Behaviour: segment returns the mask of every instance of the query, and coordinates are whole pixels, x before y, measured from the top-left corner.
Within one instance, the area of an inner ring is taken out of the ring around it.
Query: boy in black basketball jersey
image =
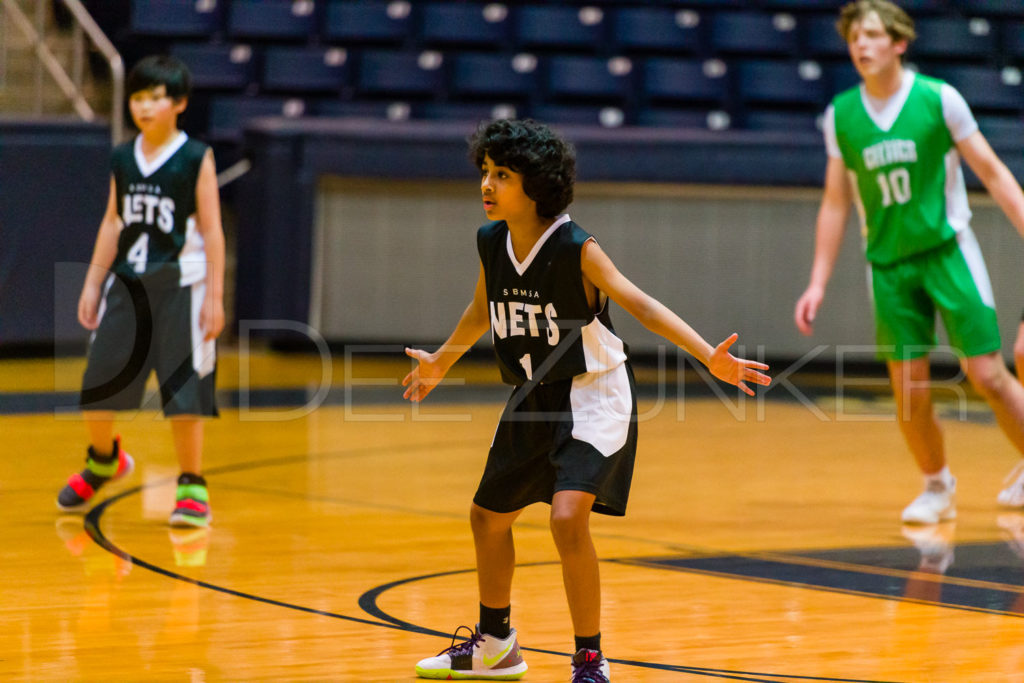
[[[114,411],[139,409],[150,370],[156,370],[164,414],[169,418],[180,468],[175,507],[169,519],[171,526],[205,527],[211,518],[206,482],[201,474],[204,417],[217,415],[214,398],[215,340],[224,327],[223,286],[225,249],[214,160],[210,148],[177,129],[177,117],[185,110],[192,80],[185,64],[169,56],[151,56],[139,61],[127,78],[130,112],[140,134],[113,150],[109,198],[78,304],[79,322],[92,332],[80,400],[90,439],[85,470],[73,475],[58,495],[57,506],[66,511],[82,508],[105,482],[129,475],[135,464],[113,433]]]
[[[431,392],[459,357],[489,328],[503,380],[516,387],[501,418],[471,510],[480,595],[480,622],[468,639],[418,663],[417,674],[426,678],[518,679],[528,670],[509,622],[514,553],[511,525],[525,506],[541,501],[551,504],[551,530],[561,558],[565,588],[576,637],[571,681],[599,683],[609,681],[609,666],[600,649],[600,591],[598,561],[589,530],[590,511],[623,516],[626,507],[636,448],[636,397],[625,345],[615,334],[607,311],[610,297],[646,326],[697,357],[715,376],[753,394],[746,382],[768,385],[767,365],[736,358],[727,353],[737,334],[713,348],[686,323],[623,276],[593,238],[563,213],[574,197],[575,159],[574,148],[537,122],[501,120],[480,128],[470,141],[470,157],[482,172],[481,188],[485,213],[490,220],[476,234],[481,266],[474,296],[449,339],[434,353],[409,348],[406,352],[419,363],[403,380],[405,398],[419,402]]]

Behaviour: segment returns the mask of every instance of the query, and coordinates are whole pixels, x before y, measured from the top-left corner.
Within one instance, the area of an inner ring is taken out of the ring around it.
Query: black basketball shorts
[[[525,384],[514,390],[498,424],[481,481],[473,500],[477,505],[495,512],[513,512],[536,502],[551,502],[555,491],[568,490],[585,491],[596,495],[593,512],[624,516],[630,488],[637,444],[637,409],[634,377],[628,362],[604,373],[580,375],[573,379],[538,385]]]
[[[204,341],[199,326],[199,315],[205,292],[205,281],[188,286],[147,286],[140,281],[111,275],[106,282],[99,326],[91,337],[79,403],[83,410],[134,410],[140,408],[148,376],[155,370],[159,384],[162,407],[165,415],[216,416],[215,385],[216,353],[214,341]]]

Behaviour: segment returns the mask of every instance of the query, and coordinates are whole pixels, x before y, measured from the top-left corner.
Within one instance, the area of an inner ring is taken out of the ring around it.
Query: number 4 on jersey
[[[143,232],[127,252],[126,260],[131,263],[135,272],[141,274],[145,272],[148,258],[148,250],[149,234]]]

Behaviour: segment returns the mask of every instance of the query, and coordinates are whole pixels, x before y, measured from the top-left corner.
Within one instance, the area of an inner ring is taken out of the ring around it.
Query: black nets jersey
[[[582,246],[592,237],[564,214],[547,229],[521,264],[515,255],[507,225],[503,220],[486,224],[478,230],[477,242],[484,273],[493,342],[503,382],[518,386],[529,381],[547,383],[615,368],[626,360],[627,347],[615,334],[609,316],[606,296],[599,292],[599,311],[595,314],[587,300],[581,267]]]
[[[147,161],[141,152],[141,136],[114,149],[111,162],[116,194],[118,214],[122,224],[113,270],[119,275],[184,286],[200,281],[205,277],[206,267],[203,240],[196,227],[196,189],[200,167],[208,146],[181,132],[155,160]]]

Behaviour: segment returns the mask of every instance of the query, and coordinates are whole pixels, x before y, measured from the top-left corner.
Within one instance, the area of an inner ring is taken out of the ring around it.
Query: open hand
[[[708,367],[712,374],[719,379],[737,386],[747,394],[753,396],[754,392],[745,382],[750,382],[766,386],[771,383],[771,378],[757,370],[766,370],[770,367],[763,363],[737,358],[731,355],[728,350],[738,340],[738,333],[733,334],[716,346],[709,360]]]
[[[435,355],[419,349],[405,348],[405,354],[418,361],[417,366],[402,380],[402,386],[407,387],[403,394],[403,398],[416,402],[422,401],[440,382],[446,373],[446,369],[442,368]]]

